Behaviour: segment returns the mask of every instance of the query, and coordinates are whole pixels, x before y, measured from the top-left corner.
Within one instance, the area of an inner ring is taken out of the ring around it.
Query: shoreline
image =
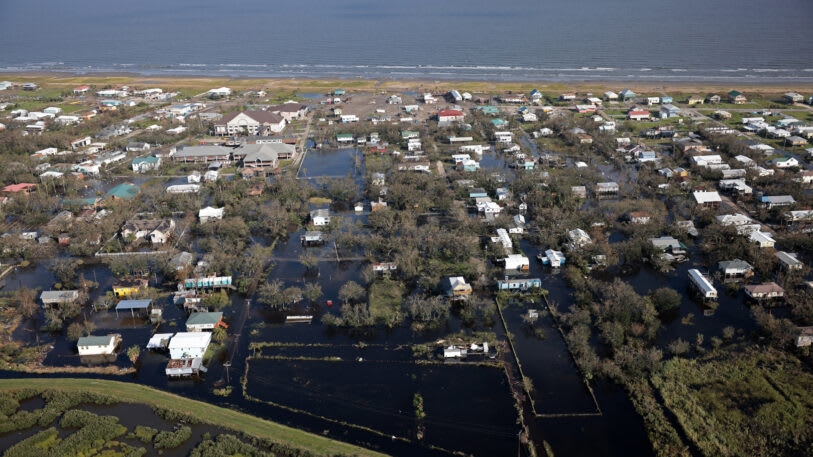
[[[590,91],[619,90],[625,88],[641,91],[671,91],[687,93],[726,92],[733,89],[756,93],[781,93],[794,91],[809,95],[813,93],[813,82],[769,81],[752,82],[726,81],[687,81],[616,79],[557,81],[497,81],[454,79],[443,80],[418,78],[410,79],[374,78],[330,78],[316,77],[312,78],[274,77],[191,75],[147,75],[131,72],[103,72],[89,73],[46,71],[30,72],[0,72],[0,80],[16,80],[15,82],[34,82],[40,85],[59,86],[67,87],[80,84],[99,85],[164,85],[181,88],[209,88],[221,85],[229,85],[236,89],[269,89],[274,90],[295,89],[303,91],[329,89],[343,87],[351,91],[366,90],[424,90],[431,91],[456,89],[477,92],[512,91],[526,91],[535,88],[541,91]]]

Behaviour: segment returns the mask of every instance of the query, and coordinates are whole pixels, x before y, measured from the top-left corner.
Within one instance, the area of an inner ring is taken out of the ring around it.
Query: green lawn
[[[384,319],[396,310],[400,309],[404,298],[405,291],[405,287],[403,283],[397,281],[385,280],[376,280],[370,287],[369,296],[369,305],[372,316],[378,320]]]
[[[141,385],[115,381],[65,378],[57,381],[50,379],[4,379],[0,380],[0,390],[15,390],[31,388],[38,389],[49,389],[70,392],[90,392],[105,395],[114,394],[120,401],[130,403],[141,403],[173,410],[195,417],[203,422],[261,438],[304,449],[322,456],[332,456],[336,454],[367,456],[384,456],[382,454],[359,447],[302,431],[240,412],[189,399]]]

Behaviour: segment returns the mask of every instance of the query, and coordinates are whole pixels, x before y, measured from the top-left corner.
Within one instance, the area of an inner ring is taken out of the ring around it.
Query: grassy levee
[[[31,388],[74,392],[81,391],[114,396],[124,403],[141,403],[181,412],[194,417],[205,423],[264,439],[309,451],[318,455],[331,456],[338,454],[350,456],[386,456],[380,453],[289,427],[240,412],[189,399],[141,385],[116,381],[85,379],[36,379],[27,378],[23,379],[0,379],[0,390],[15,390]]]

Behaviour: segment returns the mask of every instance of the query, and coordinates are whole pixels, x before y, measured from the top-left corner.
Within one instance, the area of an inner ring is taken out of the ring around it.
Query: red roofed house
[[[18,184],[14,184],[6,186],[1,190],[5,194],[21,193],[29,194],[35,191],[37,187],[37,185],[33,183],[22,183]]]
[[[462,111],[458,110],[451,109],[441,110],[438,113],[438,122],[447,122],[464,121],[464,115]]]
[[[91,88],[87,85],[80,85],[82,86],[78,86],[73,89],[73,94],[76,95],[82,95],[86,94],[89,90]]]
[[[628,118],[631,120],[649,120],[650,118],[650,112],[647,110],[637,110],[633,109],[628,112]]]

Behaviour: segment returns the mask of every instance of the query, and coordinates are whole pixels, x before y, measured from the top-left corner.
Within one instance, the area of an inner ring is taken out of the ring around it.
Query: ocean
[[[0,0],[0,72],[135,73],[145,75],[200,75],[238,77],[541,81],[579,81],[602,80],[709,82],[813,82],[813,0],[693,0],[673,1],[641,0],[508,0],[501,2],[481,0],[414,0],[397,2],[376,0],[301,0],[294,2],[259,0],[141,0],[130,2],[95,0]]]

